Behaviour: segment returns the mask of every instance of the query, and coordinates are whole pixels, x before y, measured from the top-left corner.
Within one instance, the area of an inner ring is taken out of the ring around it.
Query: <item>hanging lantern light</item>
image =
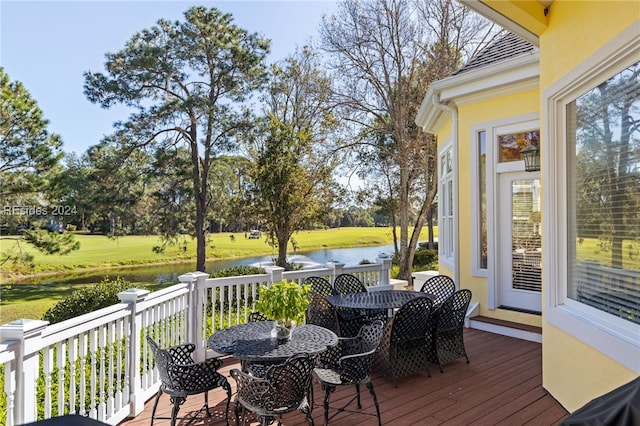
[[[539,146],[529,145],[520,151],[523,157],[525,165],[525,171],[530,172],[540,171],[540,157]]]

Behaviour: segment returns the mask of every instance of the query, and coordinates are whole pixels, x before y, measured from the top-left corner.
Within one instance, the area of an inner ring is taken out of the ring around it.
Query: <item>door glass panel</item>
[[[523,159],[521,152],[523,149],[530,145],[540,148],[540,131],[537,129],[531,131],[507,134],[502,135],[498,135],[499,155],[499,162],[503,163],[508,162],[519,161]]]
[[[513,289],[541,292],[541,223],[540,200],[540,184],[539,179],[514,180],[511,185],[512,197],[512,272],[513,276],[512,283]]]

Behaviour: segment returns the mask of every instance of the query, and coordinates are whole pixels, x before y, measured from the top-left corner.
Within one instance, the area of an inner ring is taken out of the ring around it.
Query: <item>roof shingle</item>
[[[451,75],[457,75],[508,59],[521,55],[533,52],[536,48],[534,45],[520,38],[516,35],[512,33],[507,33],[506,35],[484,49]]]

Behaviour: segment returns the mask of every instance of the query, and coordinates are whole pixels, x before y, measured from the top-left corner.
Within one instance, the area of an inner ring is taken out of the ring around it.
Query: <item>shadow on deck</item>
[[[465,329],[465,343],[471,364],[466,364],[464,359],[454,361],[444,366],[444,373],[440,373],[437,365],[430,366],[431,378],[425,372],[399,379],[397,388],[393,387],[392,380],[373,372],[372,379],[380,406],[383,424],[390,425],[537,425],[555,425],[569,414],[557,401],[542,388],[541,344],[473,329]],[[376,424],[373,417],[345,412],[339,414],[330,421],[330,425],[347,425],[351,426]],[[135,418],[122,422],[121,426],[149,426],[153,399],[146,403],[144,412]],[[209,400],[212,411],[219,416],[223,413],[225,405],[225,393],[217,389],[209,393]],[[204,401],[202,394],[188,397],[179,414],[186,415],[201,408]],[[315,402],[313,416],[316,424],[323,425],[322,393],[317,383],[314,388]],[[340,402],[351,397],[355,391],[352,386],[337,389],[331,397],[331,406],[340,406]],[[282,425],[308,425],[306,418],[299,412],[285,414]],[[364,387],[362,397],[363,412],[375,414],[372,399]],[[163,394],[158,407],[158,415],[168,416],[171,408],[169,398]],[[209,419],[194,421],[191,425],[225,425],[224,419],[213,417]],[[221,372],[228,377],[229,369],[239,367],[239,363],[231,357],[226,357]],[[235,424],[232,400],[229,419],[229,424]],[[153,425],[169,425],[169,420],[156,420]],[[258,424],[253,417],[249,417],[246,424]],[[235,381],[228,379],[235,392]],[[185,419],[176,424],[187,424]]]

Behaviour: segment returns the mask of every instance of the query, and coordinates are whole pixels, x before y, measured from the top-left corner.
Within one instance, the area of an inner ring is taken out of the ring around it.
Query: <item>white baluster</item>
[[[56,365],[58,373],[58,385],[57,412],[59,416],[65,414],[64,408],[65,406],[65,391],[66,387],[65,380],[66,347],[65,342],[59,342],[56,346]]]
[[[87,390],[86,375],[86,366],[88,354],[88,336],[86,332],[79,335],[79,347],[80,367],[81,375],[80,373],[79,396],[79,414],[83,416],[87,415],[86,399],[85,395]]]
[[[52,372],[54,363],[53,360],[53,352],[50,346],[43,349],[43,372],[45,383],[44,408],[44,418],[50,418],[52,413]]]
[[[68,357],[69,367],[69,414],[76,414],[77,387],[76,378],[77,371],[76,367],[77,357],[77,337],[75,336],[69,339]]]

